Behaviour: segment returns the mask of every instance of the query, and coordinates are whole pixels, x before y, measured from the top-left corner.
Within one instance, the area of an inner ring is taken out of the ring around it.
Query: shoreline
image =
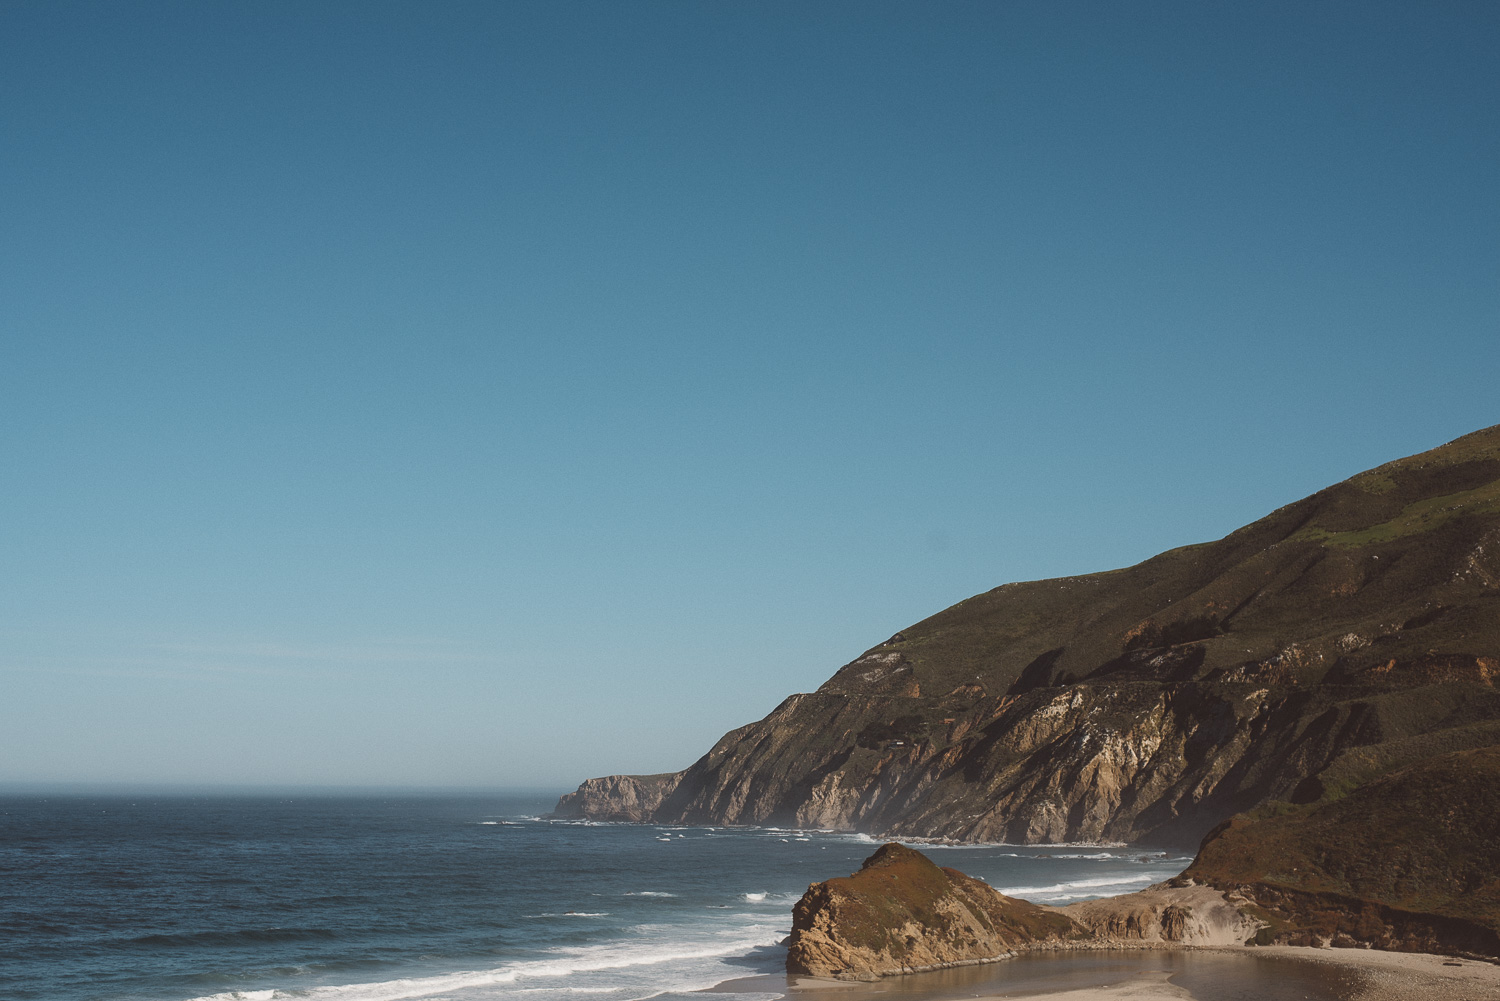
[[[875,981],[845,981],[786,974],[768,974],[728,980],[696,993],[777,993],[789,1001],[873,1001],[873,995],[885,995],[896,1001],[954,1001],[975,998],[987,1001],[1215,1001],[1219,998],[1254,997],[1245,987],[1194,991],[1173,982],[1182,971],[1173,968],[1188,956],[1263,960],[1316,968],[1321,979],[1341,985],[1324,991],[1324,996],[1356,1001],[1500,1001],[1500,962],[1433,954],[1395,952],[1371,949],[1279,946],[1174,946],[1152,943],[1133,947],[1086,947],[1030,952],[951,970],[887,976]],[[1021,977],[1012,986],[995,982],[1008,963]],[[1109,967],[1110,958],[1137,956],[1130,971]],[[1045,959],[1058,965],[1051,970],[1034,963],[1027,969],[1027,960]],[[1149,956],[1172,957],[1161,964],[1149,963]],[[1091,977],[1108,983],[1078,983]]]

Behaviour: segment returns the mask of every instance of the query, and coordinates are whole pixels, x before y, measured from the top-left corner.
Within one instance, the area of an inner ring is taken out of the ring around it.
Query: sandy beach
[[[1127,971],[1102,965],[1095,969],[1082,969],[1062,958],[1052,969],[1028,967],[1024,959],[1008,962],[1017,971],[1013,990],[997,981],[993,972],[986,981],[973,971],[961,979],[925,975],[889,978],[872,984],[798,978],[787,981],[788,995],[810,1001],[820,994],[843,1001],[952,1001],[962,998],[998,1001],[1257,1001],[1268,998],[1336,997],[1348,1001],[1500,1001],[1500,964],[1451,957],[1357,949],[1327,949],[1272,946],[1176,950],[1152,949],[1135,951],[1137,969]],[[1193,958],[1211,962],[1214,956],[1289,962],[1272,969],[1299,973],[1295,981],[1268,986],[1267,978],[1184,976],[1171,959]],[[776,977],[759,978],[761,990],[773,990]],[[1074,952],[1071,957],[1084,961],[1093,950]],[[990,971],[1000,971],[1007,963],[988,965]],[[1094,955],[1121,955],[1102,949]],[[746,990],[748,982],[740,981],[737,989]]]
[[[1356,996],[1357,1001],[1395,1001],[1399,999],[1421,999],[1433,1001],[1500,1001],[1500,964],[1443,956],[1360,949],[1327,949],[1273,946],[1256,948],[1259,953],[1339,966],[1355,971],[1367,982]]]
[[[1282,947],[1263,947],[1256,950],[1264,955],[1332,965],[1354,972],[1362,983],[1352,989],[1351,1001],[1500,1001],[1500,965],[1440,956],[1372,951]],[[989,997],[1009,1001],[1045,998],[1051,1001],[1212,1001],[1168,982],[1169,973],[1142,974],[1123,983],[1090,988]]]

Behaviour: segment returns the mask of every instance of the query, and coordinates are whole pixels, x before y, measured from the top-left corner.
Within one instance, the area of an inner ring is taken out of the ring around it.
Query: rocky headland
[[[1130,568],[1087,576],[1004,585],[907,627],[842,668],[814,693],[791,696],[763,720],[732,731],[682,773],[593,779],[560,800],[555,816],[666,823],[769,824],[972,842],[1123,842],[1201,846],[1182,877],[1142,893],[1051,909],[1007,898],[910,850],[883,849],[858,874],[814,885],[797,907],[789,964],[798,971],[853,978],[988,959],[1024,949],[1111,945],[1336,946],[1500,958],[1500,463],[1500,426],[1366,472],[1272,513],[1216,542],[1173,550]]]
[[[764,719],[728,733],[703,757],[679,774],[594,778],[558,802],[555,816],[670,823],[751,824],[854,830],[890,837],[1012,842],[1105,841],[1191,845],[1232,816],[1280,802],[1300,809],[1333,803],[1363,785],[1437,756],[1500,744],[1500,426],[1368,471],[1287,506],[1215,542],[1169,551],[1131,568],[1083,576],[1003,585],[909,626],[840,669],[815,692],[791,696]]]

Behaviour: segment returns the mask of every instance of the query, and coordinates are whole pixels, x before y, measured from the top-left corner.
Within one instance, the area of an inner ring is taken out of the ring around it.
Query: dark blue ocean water
[[[315,1001],[393,1001],[406,998],[537,1001],[579,993],[619,1001],[690,990],[782,968],[791,905],[810,882],[854,871],[876,844],[861,834],[555,823],[538,820],[556,797],[10,797],[0,798],[0,999],[61,1001],[309,998]],[[1134,890],[1177,873],[1189,860],[1121,848],[987,847],[932,849],[939,860],[1041,903]]]

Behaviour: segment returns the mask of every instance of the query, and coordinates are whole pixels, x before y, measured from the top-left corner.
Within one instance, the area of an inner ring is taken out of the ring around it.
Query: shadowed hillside
[[[1254,902],[1269,925],[1260,931],[1258,941],[1308,945],[1372,944],[1380,948],[1500,957],[1500,746],[1429,757],[1343,796],[1332,794],[1316,805],[1269,804],[1250,815],[1236,817],[1211,833],[1184,877],[1234,892]]]
[[[896,835],[996,841],[1149,840],[1192,843],[1230,815],[1272,800],[1309,804],[1433,755],[1500,743],[1500,426],[1369,471],[1280,509],[1216,542],[1169,551],[1131,568],[1084,576],[1003,585],[906,628],[841,669],[814,693],[792,696],[763,720],[732,731],[682,774],[591,780],[560,801],[557,815],[667,822],[795,825]]]

